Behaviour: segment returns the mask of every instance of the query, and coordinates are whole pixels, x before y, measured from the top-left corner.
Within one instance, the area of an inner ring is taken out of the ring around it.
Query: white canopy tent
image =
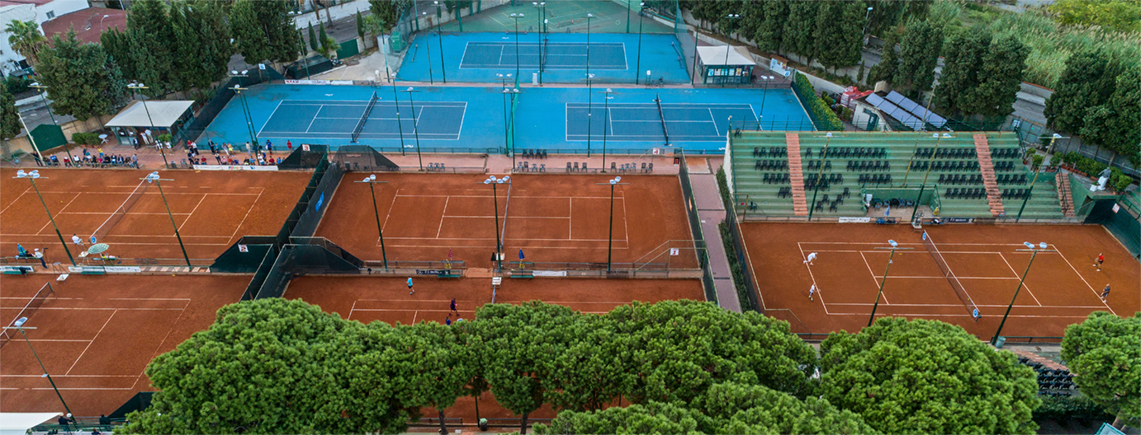
[[[0,414],[0,435],[25,435],[29,429],[44,423],[54,423],[54,419],[62,414],[58,412],[43,412],[21,413],[4,412]]]
[[[753,70],[757,64],[751,57],[741,53],[742,47],[720,46],[705,46],[696,48],[699,62],[698,71],[702,78],[702,83],[709,84],[747,84],[751,82]]]
[[[723,66],[727,65],[738,66],[749,66],[756,65],[756,62],[740,53],[736,48],[730,49],[729,46],[722,45],[720,46],[708,46],[696,47],[701,64],[709,66]],[[728,58],[725,57],[728,50]]]
[[[147,101],[144,106],[142,101],[135,102],[123,110],[105,125],[108,127],[123,127],[146,128],[154,127],[168,129],[184,116],[194,103],[192,100],[177,100],[175,101]]]

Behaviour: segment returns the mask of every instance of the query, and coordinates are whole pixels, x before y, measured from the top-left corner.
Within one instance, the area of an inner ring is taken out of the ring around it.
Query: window
[[[54,18],[55,16],[55,12],[53,11],[47,11],[45,15],[48,20],[50,20]]]

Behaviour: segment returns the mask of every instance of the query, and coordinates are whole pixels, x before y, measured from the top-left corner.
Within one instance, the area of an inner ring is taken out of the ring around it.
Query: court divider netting
[[[356,143],[361,132],[370,114],[378,99],[377,91],[373,91],[369,102],[364,111],[362,116],[353,130],[351,137],[351,142]]]
[[[665,121],[664,116],[664,112],[662,106],[661,100],[659,94],[655,94],[655,102],[659,111],[660,118],[664,136],[665,140],[665,145],[669,145],[670,143],[668,132]]]

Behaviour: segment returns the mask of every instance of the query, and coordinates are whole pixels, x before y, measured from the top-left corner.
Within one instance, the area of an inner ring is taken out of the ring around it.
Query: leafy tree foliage
[[[575,434],[700,434],[698,419],[707,419],[698,412],[676,405],[657,402],[652,402],[645,405],[634,404],[627,407],[614,407],[601,411],[587,412],[563,411],[547,425],[541,424],[535,425],[535,432],[542,435]]]
[[[411,7],[411,0],[369,0],[371,15],[380,25],[381,33],[388,33],[395,26],[396,22],[404,11]]]
[[[979,82],[978,77],[979,72],[983,69],[985,57],[991,44],[992,34],[983,27],[977,27],[965,32],[960,32],[951,36],[944,49],[944,65],[938,86],[934,90],[934,104],[947,110],[952,113],[963,113],[967,104],[965,98]]]
[[[989,116],[1006,116],[1013,112],[1013,105],[1021,86],[1023,74],[1030,49],[1012,35],[1007,35],[996,38],[990,45],[982,60],[982,69],[976,72],[977,83],[964,95],[959,96],[959,103],[962,110],[967,113]]]
[[[1093,312],[1083,323],[1071,325],[1066,329],[1061,353],[1070,370],[1077,375],[1075,381],[1081,389],[1082,393],[1117,416],[1116,426],[1120,427],[1120,420],[1141,418],[1141,312],[1135,313],[1133,317],[1122,318],[1107,312]]]
[[[820,393],[823,398],[840,407],[860,414],[868,424],[887,433],[1033,433],[1037,428],[1030,413],[1038,406],[1036,376],[1029,367],[1019,365],[1011,352],[998,352],[957,326],[936,321],[881,318],[872,326],[856,334],[844,332],[834,333],[821,344],[821,367],[823,372]]]
[[[119,66],[122,75],[127,78],[136,77],[136,72],[132,62],[130,62],[131,56],[130,42],[127,35],[116,28],[111,28],[100,35],[101,44],[105,51],[111,58],[116,59],[117,63],[122,62]]]
[[[297,58],[302,41],[298,38],[289,11],[293,8],[287,0],[236,0],[231,7],[229,18],[231,28],[239,53],[243,55],[248,63],[259,63],[265,61],[278,63],[291,61]]]
[[[1084,51],[1073,54],[1066,62],[1066,67],[1058,81],[1053,94],[1046,102],[1044,113],[1050,125],[1062,131],[1079,132],[1085,124],[1085,117],[1090,109],[1105,103],[1114,92],[1119,68],[1106,54],[1100,51]]]
[[[1141,66],[1135,65],[1118,76],[1115,90],[1105,104],[1087,110],[1083,126],[1080,132],[1083,141],[1109,148],[1117,153],[1128,157],[1135,166],[1141,165],[1141,157],[1138,146],[1141,142],[1141,107]]]
[[[48,40],[40,31],[39,26],[34,20],[22,21],[12,19],[4,30],[8,33],[8,41],[10,46],[26,59],[28,63],[34,66],[38,63],[39,55],[44,48],[45,50]]]
[[[919,93],[930,89],[934,79],[934,73],[944,40],[943,29],[927,20],[914,20],[909,22],[901,43],[900,64],[891,82],[897,90],[913,98],[918,97]],[[885,57],[888,50],[885,48]]]
[[[18,110],[15,105],[15,97],[8,91],[7,87],[0,87],[0,140],[8,140],[18,136],[22,129],[18,114]]]
[[[113,80],[118,75],[111,70],[114,64],[98,44],[82,44],[71,30],[65,39],[55,36],[50,47],[42,52],[38,69],[41,82],[49,88],[48,93],[53,101],[52,108],[55,113],[74,117],[83,120],[112,113],[114,108],[114,96],[123,94],[125,90],[116,88],[122,82]]]
[[[309,47],[314,51],[319,51],[320,47],[319,46],[319,41],[317,37],[313,26],[311,21],[308,26],[308,35]]]
[[[796,53],[807,58],[809,62],[818,57],[817,47],[814,40],[814,33],[816,27],[817,11],[820,3],[806,0],[789,2],[789,14],[784,29],[784,40],[783,49]]]
[[[868,77],[868,83],[873,85],[880,81],[887,81],[890,85],[899,71],[899,59],[896,48],[899,38],[898,34],[892,32],[887,35],[886,42],[883,47],[881,61],[870,69]]]
[[[1112,0],[1098,1],[1076,0],[1057,0],[1048,6],[1049,11],[1055,14],[1055,19],[1065,25],[1094,25],[1104,27],[1124,33],[1135,32],[1141,32],[1141,2],[1134,0]]]
[[[815,23],[815,33],[814,38],[820,63],[826,67],[833,69],[855,65],[861,61],[862,33],[862,26],[865,9],[863,1],[847,1],[845,2],[824,2],[820,5]]]
[[[185,92],[192,88],[202,89],[225,76],[227,65],[233,53],[228,25],[223,14],[222,3],[210,0],[194,0],[192,1],[177,1],[171,4],[170,16],[177,43],[174,47],[179,89]]]
[[[179,88],[180,80],[176,65],[175,47],[180,41],[176,41],[174,28],[168,14],[166,1],[158,0],[140,0],[132,2],[126,32],[129,36],[130,61],[134,64],[134,75],[126,78],[144,83],[148,87],[141,92],[150,97],[160,97]]]

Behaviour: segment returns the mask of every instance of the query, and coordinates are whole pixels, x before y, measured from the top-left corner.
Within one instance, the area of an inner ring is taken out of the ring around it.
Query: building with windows
[[[24,75],[30,72],[25,58],[11,47],[8,40],[10,35],[7,31],[7,26],[12,20],[25,21],[34,21],[41,26],[46,22],[66,14],[89,8],[87,0],[0,0],[0,55],[0,75],[6,77],[10,75]]]
[[[750,58],[742,54],[735,48],[728,46],[706,46],[697,48],[698,60],[699,64],[698,69],[701,73],[703,84],[751,84],[753,69],[757,63]]]

